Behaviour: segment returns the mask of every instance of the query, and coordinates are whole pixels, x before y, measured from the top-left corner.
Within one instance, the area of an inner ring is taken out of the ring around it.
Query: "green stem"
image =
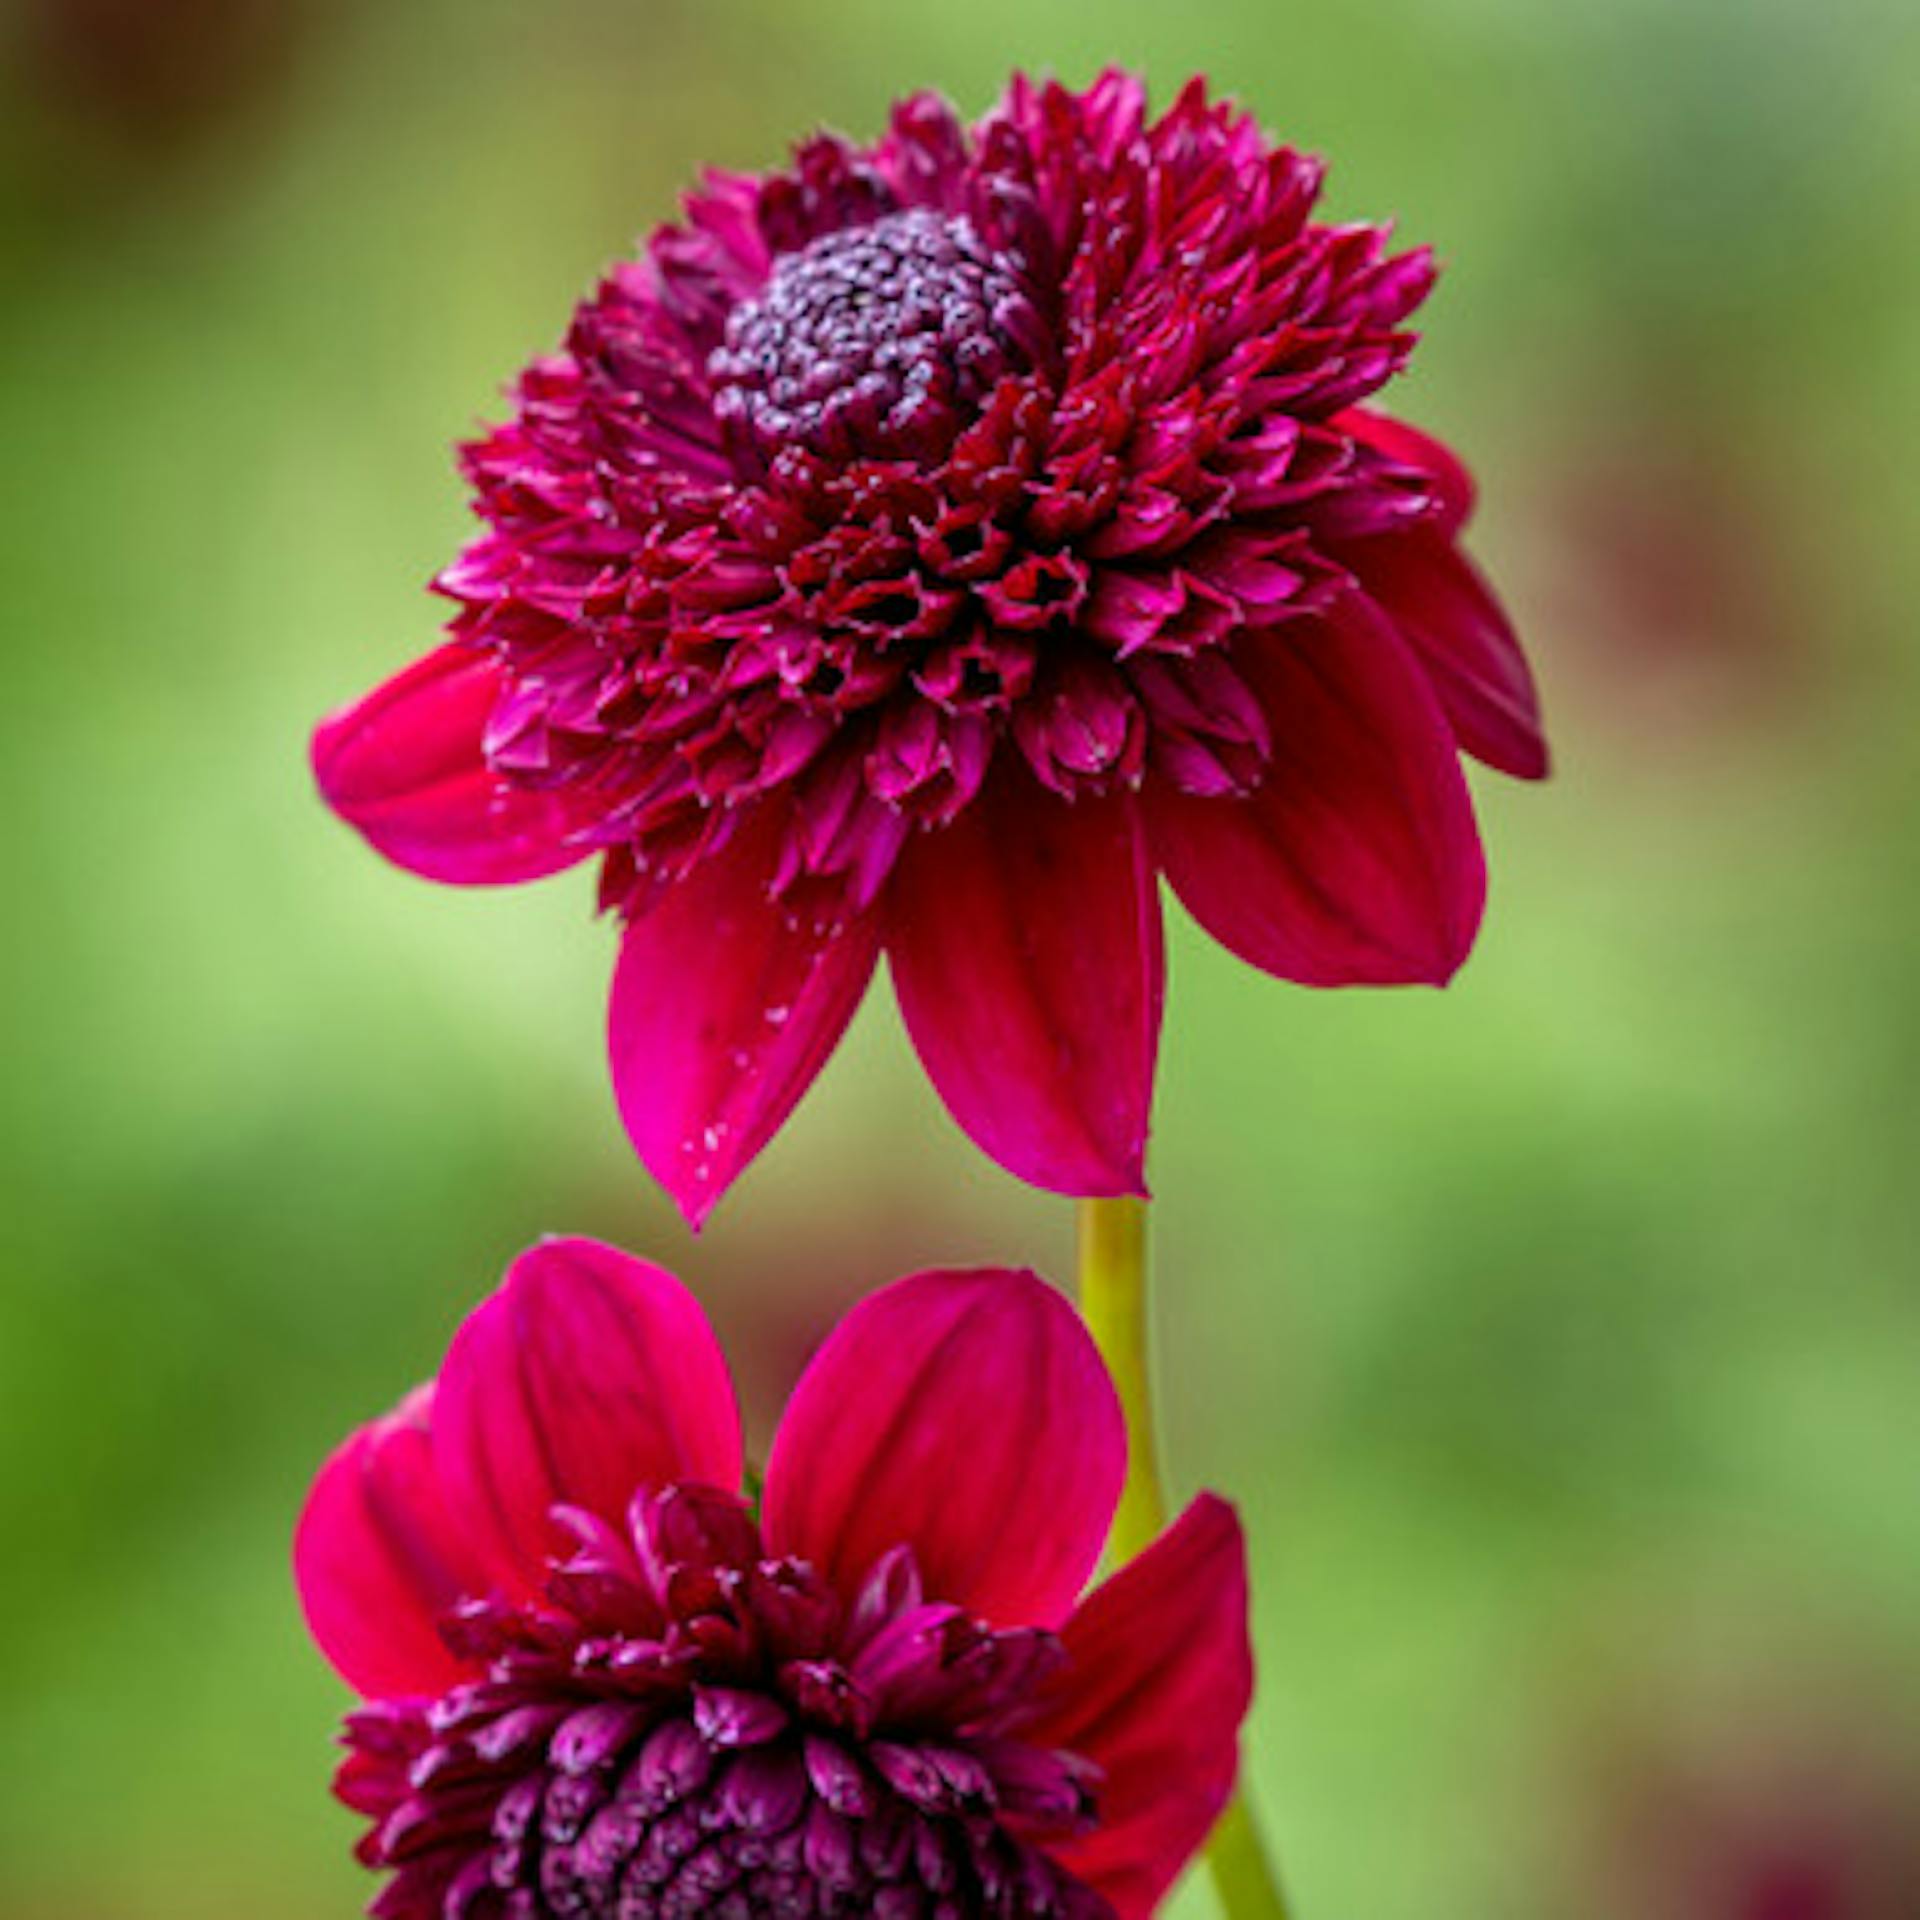
[[[1221,1910],[1233,1920],[1287,1920],[1288,1912],[1244,1789],[1238,1789],[1215,1825],[1206,1847],[1206,1858]]]
[[[1079,1201],[1079,1285],[1082,1316],[1113,1377],[1125,1417],[1129,1467],[1108,1547],[1115,1562],[1129,1561],[1150,1545],[1165,1527],[1166,1513],[1159,1469],[1151,1377],[1146,1203],[1136,1197]]]
[[[1132,1559],[1158,1536],[1167,1522],[1153,1403],[1146,1202],[1137,1198],[1083,1199],[1079,1204],[1079,1288],[1082,1316],[1112,1375],[1123,1408],[1129,1449],[1129,1468],[1110,1539],[1110,1553],[1118,1563]],[[1244,1794],[1237,1792],[1209,1837],[1205,1854],[1220,1906],[1229,1920],[1287,1920],[1287,1912]]]

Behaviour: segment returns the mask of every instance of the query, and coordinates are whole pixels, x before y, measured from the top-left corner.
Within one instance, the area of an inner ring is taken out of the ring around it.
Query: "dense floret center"
[[[886,215],[870,224],[824,235],[779,258],[761,295],[736,307],[710,363],[716,416],[736,446],[765,457],[792,443],[829,456],[934,452],[1001,374],[1024,364],[1035,319],[1016,262],[985,248],[968,218],[915,209]]]
[[[1113,1920],[1108,1903],[1056,1864],[1033,1837],[1074,1835],[1095,1822],[1093,1783],[1086,1763],[1023,1738],[1038,1686],[1065,1656],[1051,1634],[995,1629],[925,1597],[910,1553],[889,1554],[850,1604],[805,1561],[770,1558],[742,1502],[692,1485],[640,1496],[625,1531],[580,1514],[559,1516],[581,1542],[540,1605],[470,1602],[444,1629],[475,1675],[439,1699],[376,1702],[352,1718],[340,1796],[375,1820],[361,1857],[396,1874],[376,1910],[388,1920],[674,1920],[876,1915],[906,1920]]]

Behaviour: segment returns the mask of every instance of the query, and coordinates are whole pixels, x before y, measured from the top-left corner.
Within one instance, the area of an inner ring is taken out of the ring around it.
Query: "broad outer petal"
[[[442,1641],[436,1624],[459,1599],[484,1591],[487,1584],[474,1551],[447,1505],[436,1472],[429,1430],[433,1388],[423,1386],[392,1413],[356,1431],[330,1456],[317,1477],[295,1530],[294,1571],[303,1610],[321,1651],[353,1688],[367,1699],[439,1693],[467,1672]]]
[[[1098,1828],[1087,1836],[1048,1847],[1062,1864],[1109,1899],[1123,1920],[1145,1920],[1204,1839],[1229,1798],[1238,1768],[1238,1732],[1251,1698],[1253,1680],[1244,1544],[1233,1509],[1203,1494],[1160,1539],[1091,1594],[1063,1628],[1069,1660],[1039,1721],[1022,1735],[1042,1746],[1071,1749],[1101,1767]]]
[[[555,1504],[577,1506],[621,1525],[636,1491],[687,1479],[737,1491],[743,1468],[738,1408],[723,1353],[698,1303],[672,1274],[602,1243],[570,1237],[544,1241],[516,1259],[501,1287],[468,1317],[456,1334],[442,1370],[434,1424],[436,1458],[450,1504],[463,1518],[499,1579],[520,1596],[540,1590],[555,1541],[550,1515]]]
[[[613,983],[609,1016],[609,1052],[618,1110],[637,1152],[695,1229],[790,1114],[837,1044],[868,986],[879,952],[875,916],[826,925],[792,911],[770,893],[774,835],[758,830],[740,835],[662,890],[655,903],[626,929]]]
[[[1245,798],[1196,799],[1162,785],[1149,798],[1155,849],[1176,892],[1203,927],[1242,958],[1272,974],[1307,985],[1445,983],[1470,951],[1485,903],[1485,864],[1452,732],[1424,673],[1386,619],[1360,594],[1348,594],[1324,617],[1248,638],[1235,661],[1269,714],[1274,745],[1261,786]]]
[[[1427,671],[1463,749],[1495,769],[1523,779],[1543,779],[1550,769],[1536,687],[1526,658],[1499,603],[1471,562],[1436,529],[1421,527],[1399,535],[1353,543],[1340,556],[1409,642]]]
[[[1021,767],[1005,765],[951,826],[921,836],[904,854],[888,895],[887,948],[901,1010],[920,1059],[956,1121],[982,1150],[1018,1177],[1052,1191],[1085,1196],[1141,1193],[1164,985],[1163,935],[1156,882],[1132,796],[1069,803],[1043,790]]]
[[[848,1595],[882,1554],[901,1545],[913,1547],[929,1594],[999,1623],[1053,1625],[1066,1616],[1097,1562],[1124,1480],[1127,1440],[1118,1399],[1097,1351],[1070,1304],[1031,1273],[988,1269],[923,1273],[892,1285],[854,1308],[821,1348],[795,1389],[771,1451],[763,1507],[769,1549],[810,1558]]]
[[[453,642],[441,647],[321,724],[310,750],[316,779],[327,804],[395,864],[432,879],[462,885],[497,885],[536,879],[574,864],[591,850],[573,837],[580,823],[565,795],[517,788],[500,780],[486,765],[480,744],[500,684],[500,668],[490,656]]]
[[[1438,509],[1430,523],[1447,536],[1455,535],[1470,516],[1475,502],[1475,487],[1471,475],[1456,455],[1444,443],[1403,421],[1362,408],[1352,408],[1338,415],[1336,426],[1397,463],[1428,476]]]

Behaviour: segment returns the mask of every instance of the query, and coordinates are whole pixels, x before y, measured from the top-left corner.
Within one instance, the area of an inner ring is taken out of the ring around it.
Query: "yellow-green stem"
[[[1128,1198],[1082,1200],[1079,1204],[1079,1288],[1082,1315],[1115,1383],[1125,1417],[1130,1464],[1110,1540],[1110,1554],[1117,1563],[1131,1560],[1158,1536],[1166,1522],[1153,1409],[1147,1255],[1147,1213],[1145,1200]]]
[[[1206,1861],[1222,1911],[1233,1920],[1287,1920],[1288,1912],[1243,1787],[1235,1795],[1220,1817],[1207,1843]]]
[[[1123,1408],[1129,1448],[1129,1470],[1109,1542],[1114,1561],[1129,1561],[1156,1538],[1167,1522],[1154,1413],[1146,1201],[1129,1198],[1085,1199],[1079,1203],[1079,1294],[1083,1318],[1111,1373]],[[1229,1920],[1287,1920],[1287,1912],[1244,1795],[1237,1793],[1209,1837],[1205,1856],[1220,1906]]]

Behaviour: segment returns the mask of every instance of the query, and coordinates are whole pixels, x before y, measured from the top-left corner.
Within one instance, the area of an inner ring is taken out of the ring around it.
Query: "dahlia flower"
[[[563,348],[520,377],[513,417],[463,452],[483,532],[435,584],[458,605],[447,643],[320,728],[315,767],[331,806],[402,867],[455,884],[514,883],[597,857],[602,901],[625,922],[608,1023],[615,1093],[638,1152],[695,1224],[777,1129],[836,1044],[884,951],[911,1039],[950,1112],[982,1149],[1030,1183],[1086,1196],[1140,1192],[1162,997],[1161,874],[1204,929],[1256,967],[1305,984],[1445,982],[1476,937],[1486,874],[1458,750],[1522,778],[1547,766],[1530,675],[1502,612],[1458,544],[1473,492],[1465,469],[1438,441],[1362,405],[1403,366],[1434,270],[1427,251],[1392,252],[1386,228],[1315,220],[1322,168],[1195,83],[1155,119],[1136,79],[1110,71],[1081,94],[1021,79],[970,129],[932,95],[908,98],[869,147],[821,134],[766,177],[710,172],[669,225],[579,306]]]
[[[359,1857],[392,1876],[370,1910],[388,1920],[661,1920],[671,1916],[1147,1916],[1228,1798],[1251,1680],[1242,1543],[1230,1508],[1203,1496],[1154,1545],[1082,1598],[1108,1529],[1126,1463],[1122,1415],[1101,1361],[1069,1305],[1030,1275],[1003,1271],[921,1273],[871,1297],[838,1326],[800,1380],[774,1441],[758,1505],[743,1496],[741,1431],[725,1362],[698,1305],[671,1275],[601,1244],[566,1239],[527,1252],[456,1334],[438,1379],[350,1437],[321,1470],[298,1528],[294,1562],[308,1619],[321,1648],[365,1703],[348,1718],[337,1794],[369,1822]]]

